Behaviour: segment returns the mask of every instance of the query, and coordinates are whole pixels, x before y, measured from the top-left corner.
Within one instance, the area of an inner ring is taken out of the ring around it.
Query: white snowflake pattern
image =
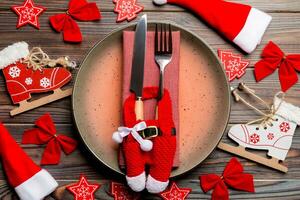
[[[239,72],[240,70],[240,64],[235,58],[234,60],[230,60],[229,63],[230,70],[235,72]]]
[[[79,195],[77,196],[84,198],[84,199],[91,195],[89,188],[90,187],[87,187],[83,185],[81,187],[77,189],[77,191]]]
[[[34,12],[34,9],[32,8],[26,7],[22,12],[23,19],[26,20],[33,20],[31,19],[35,16]]]
[[[47,78],[45,77],[41,79],[40,82],[40,86],[44,88],[46,88],[50,86],[50,80]]]
[[[290,126],[289,123],[285,122],[282,122],[279,127],[280,127],[281,132],[285,132],[285,133],[289,131],[290,130]]]
[[[29,77],[25,79],[25,83],[28,85],[31,85],[33,81],[32,78]]]
[[[9,75],[13,78],[19,77],[21,72],[21,70],[16,66],[12,66],[14,67],[10,67],[9,71]]]
[[[132,2],[130,1],[123,1],[121,6],[122,10],[126,13],[131,13],[131,11],[133,8]]]

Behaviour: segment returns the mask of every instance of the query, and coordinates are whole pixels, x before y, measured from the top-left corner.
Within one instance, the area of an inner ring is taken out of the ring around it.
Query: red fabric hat
[[[268,26],[272,18],[271,16],[261,11],[250,6],[237,3],[228,2],[221,0],[153,0],[155,4],[161,5],[166,3],[175,4],[183,7],[187,9],[191,10],[198,15],[219,32],[228,39],[233,42],[246,52],[250,53],[255,50],[256,46],[261,42],[262,37]]]
[[[40,200],[55,190],[58,185],[54,178],[45,170],[36,165],[20,147],[11,136],[5,127],[0,122],[0,153],[3,167],[7,177],[9,183],[15,190],[21,200]]]

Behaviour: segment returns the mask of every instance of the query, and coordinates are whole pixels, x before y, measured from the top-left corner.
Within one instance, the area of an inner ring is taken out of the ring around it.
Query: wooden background
[[[111,31],[127,23],[115,23],[116,15],[113,11],[114,5],[111,0],[96,0],[102,14],[102,20],[95,22],[78,22],[83,35],[83,42],[79,44],[67,44],[62,41],[62,35],[54,32],[49,25],[48,16],[63,12],[67,9],[68,1],[64,0],[35,0],[36,4],[46,7],[47,11],[39,17],[41,26],[40,31],[28,26],[16,30],[17,17],[10,9],[11,4],[21,4],[23,0],[0,0],[0,49],[15,42],[23,40],[27,42],[32,46],[40,46],[52,57],[67,55],[78,62],[82,61],[84,55],[95,42],[102,39]],[[253,74],[253,65],[258,60],[262,49],[269,40],[273,40],[287,53],[300,53],[300,0],[250,0],[246,1],[236,0],[234,2],[244,2],[269,13],[273,18],[261,45],[247,58],[251,60],[251,65],[247,70],[246,75],[240,79],[258,91],[256,92],[270,102],[274,94],[278,91],[280,87],[276,73],[259,83],[255,82]],[[295,134],[292,146],[285,163],[289,168],[289,172],[285,174],[267,168],[241,158],[239,159],[245,167],[246,172],[254,174],[256,193],[254,194],[230,190],[230,199],[300,199],[300,129],[298,128]],[[72,119],[71,102],[70,98],[58,101],[12,118],[8,114],[13,107],[2,75],[0,75],[0,119],[8,128],[15,139],[20,143],[23,130],[32,127],[34,120],[46,112],[51,113],[59,131],[78,139],[78,134],[75,129]],[[84,149],[82,144],[77,151],[69,156],[63,156],[61,164],[45,167],[57,180],[61,186],[78,180],[80,174],[84,173],[90,181],[95,181],[104,184],[97,193],[96,199],[113,199],[106,194],[107,184],[111,179],[121,181],[120,177],[113,175],[105,168],[98,165]],[[148,14],[148,20],[170,20],[194,32],[206,40],[208,44],[212,46],[214,50],[221,49],[230,49],[237,53],[239,51],[223,39],[192,14],[178,7],[168,5],[161,7],[154,6],[150,0],[137,1],[145,7],[144,12]],[[225,165],[232,156],[220,150],[216,150],[202,164],[187,174],[175,180],[181,187],[191,187],[193,191],[187,199],[209,199],[212,193],[204,194],[199,186],[199,175],[206,173],[222,173]],[[239,103],[233,103],[229,127],[237,123],[244,123],[258,117],[256,113]],[[1,199],[13,199],[17,197],[6,183],[2,169],[0,175],[0,183]],[[33,160],[38,163],[41,157],[44,146],[27,145],[22,146]],[[288,100],[300,106],[300,82],[287,93]],[[157,199],[157,197],[143,194],[143,199]],[[236,86],[240,81],[236,80],[231,85]],[[225,134],[223,141],[230,142]]]

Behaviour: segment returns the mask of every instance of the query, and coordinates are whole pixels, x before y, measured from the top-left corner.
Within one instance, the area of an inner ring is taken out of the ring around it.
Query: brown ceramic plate
[[[227,79],[222,67],[216,55],[210,47],[200,38],[194,34],[180,26],[173,24],[174,29],[181,31],[179,94],[179,101],[180,131],[179,135],[180,145],[180,166],[172,172],[172,177],[182,174],[190,170],[202,162],[216,147],[220,140],[227,125],[230,109],[230,94]],[[82,63],[75,82],[72,100],[73,111],[76,124],[81,137],[84,143],[93,155],[101,162],[105,165],[118,173],[122,173],[118,166],[118,146],[111,139],[112,133],[121,125],[122,79],[122,34],[123,30],[134,30],[136,24],[132,24],[113,32],[101,41],[96,44],[89,52]],[[154,22],[148,24],[148,30],[154,30]]]

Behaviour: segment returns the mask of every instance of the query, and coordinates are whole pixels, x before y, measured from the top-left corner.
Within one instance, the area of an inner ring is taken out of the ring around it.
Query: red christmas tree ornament
[[[24,25],[29,24],[37,28],[38,30],[40,27],[38,17],[47,9],[41,6],[35,6],[33,0],[27,0],[20,6],[12,6],[11,8],[18,16],[18,22],[16,27],[19,28]]]
[[[226,74],[230,82],[236,78],[240,78],[246,73],[246,69],[250,62],[250,61],[242,59],[242,57],[243,56],[234,54],[230,51],[228,51],[218,50],[218,55],[221,60],[222,64],[223,63]]]
[[[63,35],[64,41],[71,42],[80,42],[82,41],[82,37],[80,29],[78,25],[75,20],[75,19],[81,21],[90,21],[99,20],[101,17],[100,11],[95,2],[90,3],[85,0],[70,0],[69,5],[69,7],[66,13],[58,14],[54,15],[50,17],[49,18],[51,26],[58,32],[63,32]]]
[[[274,72],[277,68],[279,68],[278,73],[282,91],[284,92],[286,91],[291,87],[298,82],[298,76],[296,72],[296,71],[300,71],[300,54],[294,54],[286,55],[276,44],[271,41],[266,45],[266,46],[263,51],[261,57],[263,58],[255,64],[255,75],[257,82],[261,81],[263,79]]]
[[[41,164],[43,165],[54,164],[58,164],[60,160],[61,152],[61,148],[66,155],[72,153],[76,149],[77,145],[77,141],[69,137],[62,135],[58,134],[50,114],[47,113],[35,121],[36,128],[25,131],[22,140],[22,144],[47,144],[42,157]]]
[[[137,17],[137,14],[143,10],[144,8],[144,7],[137,4],[136,5],[136,0],[113,0],[113,1],[116,5],[114,11],[119,14],[118,15],[116,22],[121,22],[125,20],[130,21]]]
[[[229,198],[229,193],[227,188],[228,186],[235,189],[240,190],[251,192],[254,192],[253,176],[251,174],[247,174],[243,172],[243,167],[236,158],[232,158],[225,168],[223,173],[221,177],[215,174],[211,174],[205,175],[200,176],[200,181],[201,187],[204,192],[208,192],[209,190],[213,189],[212,196],[212,200],[228,200]]]
[[[80,178],[79,182],[78,182],[75,184],[67,187],[68,190],[74,194],[74,200],[93,200],[95,199],[94,196],[95,191],[100,188],[100,184],[92,184],[88,183],[88,182],[85,176],[82,175]]]
[[[160,196],[165,200],[184,200],[192,190],[193,189],[187,188],[180,188],[176,185],[177,184],[173,182],[171,188],[167,191],[160,193]]]
[[[113,196],[115,200],[138,200],[140,197],[140,193],[136,193],[129,189],[129,187],[128,187],[123,184],[115,182],[111,182],[111,188],[110,186],[111,193]]]

